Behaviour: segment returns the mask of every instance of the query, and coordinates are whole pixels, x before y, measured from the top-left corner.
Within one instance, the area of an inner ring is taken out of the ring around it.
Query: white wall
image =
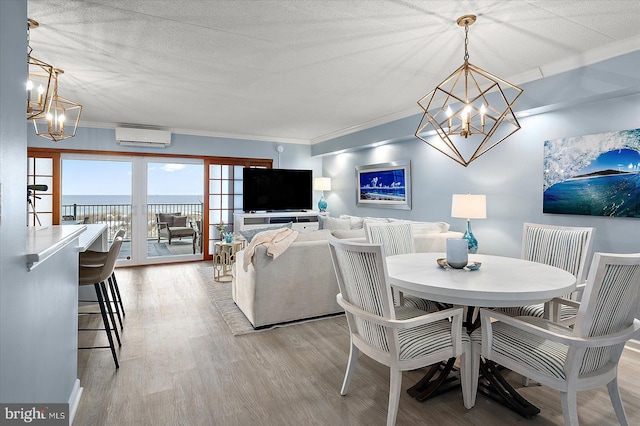
[[[472,220],[472,228],[479,241],[479,251],[483,253],[513,256],[520,256],[522,225],[525,221],[560,225],[591,226],[596,228],[594,249],[598,251],[627,253],[640,251],[640,219],[542,214],[543,148],[544,140],[636,128],[640,128],[640,95],[636,94],[603,101],[589,103],[521,119],[522,129],[466,168],[459,165],[419,140],[400,134],[394,136],[405,141],[373,148],[322,157],[325,175],[333,178],[333,189],[325,195],[332,215],[343,213],[373,216],[388,216],[418,220],[448,221],[454,230],[464,230],[465,220],[450,217],[451,197],[453,193],[481,193],[487,195],[487,220]],[[411,160],[413,209],[409,211],[356,207],[355,188],[355,166],[402,160]],[[379,132],[389,139],[388,130],[383,129]],[[420,117],[415,117],[416,128]]]

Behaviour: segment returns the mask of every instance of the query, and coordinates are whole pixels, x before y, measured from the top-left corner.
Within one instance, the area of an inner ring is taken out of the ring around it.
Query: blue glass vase
[[[467,227],[465,232],[462,238],[468,241],[468,253],[474,254],[477,253],[478,247],[478,242],[471,230],[471,227],[469,219],[467,222]]]
[[[320,212],[325,212],[327,207],[327,203],[325,199],[324,198],[323,194],[322,194],[319,201],[318,202],[318,207]]]
[[[223,236],[226,243],[231,243],[233,242],[233,238],[234,236],[233,232],[229,233],[223,233]]]

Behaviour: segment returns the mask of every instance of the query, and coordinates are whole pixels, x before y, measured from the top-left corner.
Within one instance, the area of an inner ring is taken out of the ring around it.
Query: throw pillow
[[[363,229],[363,226],[364,218],[357,216],[344,215],[340,215],[339,218],[348,219],[350,220],[350,223],[351,229]]]
[[[186,227],[187,225],[187,217],[185,216],[173,216],[173,222],[172,227]]]
[[[169,227],[173,226],[173,220],[174,216],[170,214],[163,213],[159,213],[158,216],[158,222],[162,223],[166,223]]]
[[[319,225],[319,229],[328,229],[332,231],[335,230],[347,230],[351,229],[350,220],[348,219],[344,219],[329,217],[330,216],[318,215]]]
[[[238,231],[239,234],[246,239],[249,244],[253,238],[259,233],[265,231],[275,229],[287,227],[291,229],[293,224],[294,223],[290,222],[285,224],[280,225],[276,225],[268,227],[249,229]]]

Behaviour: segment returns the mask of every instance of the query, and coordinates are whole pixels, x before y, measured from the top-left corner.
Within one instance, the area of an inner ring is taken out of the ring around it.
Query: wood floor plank
[[[116,371],[108,349],[78,351],[78,374],[84,391],[73,425],[222,425],[227,426],[286,425],[385,425],[389,384],[389,370],[364,356],[360,358],[348,395],[343,397],[339,394],[348,356],[348,334],[345,317],[337,317],[234,337],[217,309],[209,299],[198,270],[210,263],[190,263],[120,269],[116,271],[126,310],[125,326],[119,351],[120,369]],[[480,394],[472,410],[463,409],[461,391],[453,391],[421,403],[411,398],[404,390],[419,380],[424,370],[404,373],[397,425],[485,425],[489,424],[539,426],[563,425],[559,392],[534,384],[521,389],[519,375],[511,374],[507,377],[522,394],[543,411],[533,419],[527,420]],[[636,383],[640,366],[640,353],[626,349],[619,366],[620,388],[630,424],[640,424],[640,386]],[[584,426],[616,425],[616,418],[605,388],[578,393],[580,424]],[[82,343],[107,342],[103,332],[96,332],[94,336],[81,335]],[[100,316],[80,318],[81,325],[99,326]]]

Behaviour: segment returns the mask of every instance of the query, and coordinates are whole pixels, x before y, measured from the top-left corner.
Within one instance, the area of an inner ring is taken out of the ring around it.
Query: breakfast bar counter
[[[82,233],[87,229],[86,225],[53,225],[55,226],[33,227],[27,227],[26,254],[26,262],[28,270],[32,270],[40,264],[54,255],[79,238]]]

